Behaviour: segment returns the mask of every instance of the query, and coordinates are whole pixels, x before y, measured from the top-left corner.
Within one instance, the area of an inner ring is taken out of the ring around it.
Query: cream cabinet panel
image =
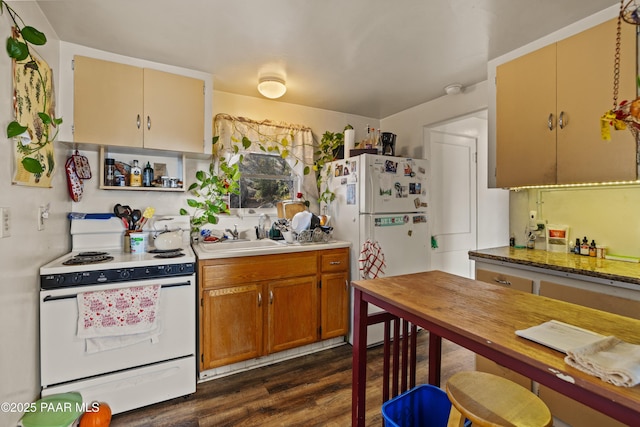
[[[143,147],[143,132],[142,128],[143,74],[141,68],[113,62],[80,56],[74,56],[74,141],[115,146]]]
[[[497,142],[496,161],[497,165],[496,182],[499,187],[511,187],[535,184],[556,184],[556,144],[555,125],[556,45],[551,45],[506,63],[497,67],[496,72],[497,95],[496,100],[496,132]]]
[[[74,56],[74,141],[112,146],[122,146],[199,153],[204,152],[205,125],[204,120],[204,81],[198,79],[151,69],[80,56]]]
[[[557,112],[564,115],[564,127],[557,130],[557,180],[559,184],[572,183],[635,180],[637,176],[636,149],[635,139],[629,130],[612,131],[612,141],[604,141],[600,136],[600,116],[613,106],[613,64],[615,49],[616,20],[611,20],[558,43],[557,62]],[[637,59],[636,26],[622,23],[623,38],[621,45],[620,84],[618,101],[635,99],[636,93],[636,63]]]
[[[613,104],[613,63],[615,50],[616,20],[610,20],[580,33],[496,67],[496,183],[498,187],[635,180],[637,176],[636,144],[630,131],[613,131],[612,142],[602,141],[599,118]],[[623,25],[619,101],[635,98],[637,48],[635,26]]]
[[[145,129],[144,144],[145,148],[150,148],[186,152],[203,152],[204,136],[204,84],[202,80],[150,69],[144,69],[144,99]]]

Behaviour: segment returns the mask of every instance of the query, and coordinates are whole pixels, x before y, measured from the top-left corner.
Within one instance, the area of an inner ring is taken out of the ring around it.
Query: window
[[[297,186],[297,178],[285,159],[277,155],[253,153],[246,153],[239,167],[241,174],[239,195],[231,195],[230,208],[274,208],[277,202],[286,199],[291,199],[295,196],[294,191]]]

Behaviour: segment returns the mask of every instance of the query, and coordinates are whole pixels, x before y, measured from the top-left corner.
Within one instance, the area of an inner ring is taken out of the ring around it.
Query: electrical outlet
[[[10,237],[10,213],[9,208],[0,208],[0,238]]]

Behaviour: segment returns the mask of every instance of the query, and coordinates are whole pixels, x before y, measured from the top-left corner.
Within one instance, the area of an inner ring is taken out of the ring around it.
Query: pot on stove
[[[165,250],[175,250],[179,249],[183,247],[183,230],[178,230],[176,231],[165,232],[156,236],[154,241],[154,245],[156,249]]]

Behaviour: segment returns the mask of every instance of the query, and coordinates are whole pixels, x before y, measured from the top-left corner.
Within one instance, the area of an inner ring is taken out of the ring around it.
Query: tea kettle
[[[157,235],[154,240],[154,245],[156,249],[163,250],[175,250],[179,249],[183,247],[183,231],[181,228],[180,230],[163,232],[163,233]]]

